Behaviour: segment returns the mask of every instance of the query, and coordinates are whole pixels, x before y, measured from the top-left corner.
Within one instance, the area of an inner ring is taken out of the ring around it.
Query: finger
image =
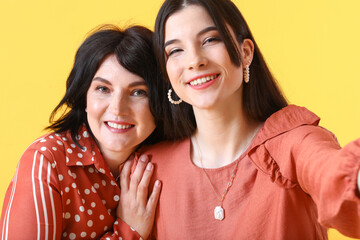
[[[142,202],[144,207],[146,207],[146,204],[148,196],[149,183],[152,175],[154,167],[152,163],[149,162],[146,167],[145,172],[144,170],[143,176],[140,182],[137,191],[138,200]]]
[[[121,189],[123,192],[127,192],[129,189],[130,176],[131,168],[133,161],[134,160],[129,160],[125,162],[123,167],[120,173],[120,185]]]
[[[157,204],[159,199],[161,187],[161,182],[158,180],[156,180],[151,194],[147,203],[146,210],[149,216],[154,216]]]
[[[140,156],[134,172],[133,173],[130,178],[130,186],[129,188],[131,192],[134,196],[132,197],[136,198],[137,196],[137,189],[142,177],[147,164],[148,158],[146,155],[141,155],[143,156]]]

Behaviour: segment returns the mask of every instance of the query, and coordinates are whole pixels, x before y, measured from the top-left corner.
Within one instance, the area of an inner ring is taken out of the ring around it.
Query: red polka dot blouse
[[[83,148],[78,147],[72,140],[69,132],[48,134],[38,139],[27,148],[20,160],[14,176],[6,193],[0,223],[0,235],[1,239],[118,239],[141,239],[139,234],[128,225],[116,216],[116,210],[120,197],[120,189],[104,160],[96,144],[84,127],[79,133],[77,140]]]

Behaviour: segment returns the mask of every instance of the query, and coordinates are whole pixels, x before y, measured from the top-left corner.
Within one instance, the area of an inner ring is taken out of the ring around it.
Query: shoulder
[[[158,143],[154,145],[150,145],[144,146],[143,147],[139,149],[139,153],[148,155],[153,159],[155,160],[163,158],[168,158],[170,155],[172,158],[176,158],[178,156],[183,156],[187,154],[190,150],[190,142],[189,138],[187,138],[183,140],[173,141],[166,141]]]

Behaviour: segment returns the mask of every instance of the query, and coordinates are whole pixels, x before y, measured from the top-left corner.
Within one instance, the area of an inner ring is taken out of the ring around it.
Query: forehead
[[[117,81],[126,83],[127,82],[140,81],[144,81],[141,77],[129,71],[120,64],[114,54],[111,54],[104,59],[96,73],[94,77],[100,77],[105,79],[109,81]]]
[[[180,39],[187,34],[195,34],[199,32],[205,28],[211,26],[215,26],[214,22],[205,8],[201,6],[197,5],[189,5],[178,11],[169,16],[165,24],[165,41],[172,39]]]

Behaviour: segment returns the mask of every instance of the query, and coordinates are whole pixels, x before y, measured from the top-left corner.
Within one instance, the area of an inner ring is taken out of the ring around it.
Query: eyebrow
[[[207,32],[216,30],[217,32],[217,30],[216,26],[211,26],[207,27],[203,29],[196,34],[197,37]],[[176,43],[174,42],[179,42],[179,39],[174,39],[170,40],[166,42],[165,41],[164,48],[171,44]]]
[[[147,85],[144,80],[138,80],[140,81],[135,81],[129,84],[128,86],[130,87],[141,86],[146,86],[147,88]],[[94,77],[92,81],[99,81],[109,85],[111,85],[111,82],[103,78],[99,77]]]

